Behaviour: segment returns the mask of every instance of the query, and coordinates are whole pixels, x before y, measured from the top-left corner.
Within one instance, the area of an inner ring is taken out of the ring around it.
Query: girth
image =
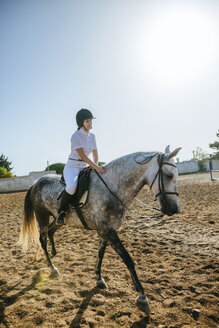
[[[86,230],[91,230],[91,229],[87,224],[85,220],[82,212],[80,207],[76,207],[74,208],[76,213],[77,213],[78,217],[80,220],[82,224]]]

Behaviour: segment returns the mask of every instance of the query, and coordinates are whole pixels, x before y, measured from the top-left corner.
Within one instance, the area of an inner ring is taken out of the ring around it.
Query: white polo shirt
[[[77,149],[82,147],[86,156],[89,156],[93,150],[97,149],[95,136],[93,133],[87,132],[85,132],[82,128],[74,132],[74,133],[71,138],[71,151],[67,164],[68,166],[81,167],[86,167],[88,163],[81,161],[74,161],[81,159],[76,150]]]

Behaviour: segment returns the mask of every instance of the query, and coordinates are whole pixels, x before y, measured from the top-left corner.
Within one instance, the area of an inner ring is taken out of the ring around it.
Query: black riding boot
[[[74,195],[72,195],[66,192],[65,188],[62,193],[61,199],[60,206],[58,210],[58,216],[56,220],[56,224],[61,225],[65,224],[64,223],[64,219],[66,215],[69,208],[69,206],[71,202]]]

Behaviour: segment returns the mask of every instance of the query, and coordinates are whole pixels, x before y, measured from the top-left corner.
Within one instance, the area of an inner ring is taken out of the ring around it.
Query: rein
[[[106,187],[115,198],[128,210],[131,211],[120,199],[115,193],[111,191],[111,190],[108,186],[104,180],[96,170],[94,170],[100,179],[104,184]]]
[[[131,213],[132,213],[139,217],[145,217],[141,215],[140,215],[134,211],[133,211],[126,206],[115,193],[111,191],[111,190],[108,186],[104,180],[96,170],[94,170],[100,179],[104,184],[106,187],[110,192],[123,206],[124,207]],[[161,210],[157,208],[153,208],[153,209],[161,212]]]
[[[159,193],[158,192],[155,196],[155,201],[159,195],[174,194],[176,194],[178,197],[179,193],[177,192],[166,192],[164,186],[163,175],[162,166],[164,165],[168,165],[172,166],[176,168],[177,166],[174,164],[166,162],[164,162],[164,158],[165,154],[159,154],[157,159],[158,161],[159,168],[154,178],[150,187],[150,189],[151,189],[157,177],[158,177]],[[138,216],[139,216],[137,213],[129,209],[120,199],[108,186],[104,180],[99,173],[95,170],[93,171],[95,171],[97,175],[104,184],[106,187],[110,192],[129,212],[133,213]],[[135,198],[138,202],[147,207],[154,210],[161,212],[161,209],[151,206],[145,204],[136,198]],[[151,157],[150,161],[152,159]]]

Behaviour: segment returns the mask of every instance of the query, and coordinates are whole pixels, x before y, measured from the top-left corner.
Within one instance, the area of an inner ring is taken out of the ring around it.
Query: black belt
[[[69,160],[80,161],[84,162],[83,161],[82,159],[75,159],[69,158]]]

